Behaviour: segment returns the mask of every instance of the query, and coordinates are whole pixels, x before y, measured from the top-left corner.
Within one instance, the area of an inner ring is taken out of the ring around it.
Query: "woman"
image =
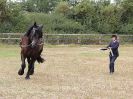
[[[119,50],[118,52],[119,44],[117,35],[112,35],[112,40],[107,47],[110,51],[109,57],[110,59],[109,70],[110,68],[110,74],[113,74],[115,70],[114,69],[114,65],[116,60],[119,55]]]

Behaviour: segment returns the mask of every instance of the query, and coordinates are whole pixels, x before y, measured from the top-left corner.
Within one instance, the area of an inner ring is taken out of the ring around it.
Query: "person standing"
[[[109,66],[110,74],[113,74],[115,70],[114,68],[116,59],[118,58],[119,54],[118,47],[119,49],[119,43],[117,35],[112,35],[112,40],[107,47],[110,51],[109,58],[110,58],[110,62]]]

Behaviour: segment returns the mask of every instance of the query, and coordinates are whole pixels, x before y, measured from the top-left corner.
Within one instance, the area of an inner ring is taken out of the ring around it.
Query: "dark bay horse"
[[[21,39],[20,45],[21,47],[21,60],[22,62],[21,67],[18,72],[19,75],[23,75],[24,74],[24,70],[26,66],[26,60],[27,58],[28,66],[28,71],[25,78],[28,79],[30,79],[30,75],[33,75],[34,73],[34,65],[36,61],[39,63],[43,63],[44,61],[44,60],[41,56],[41,54],[43,50],[43,34],[42,30],[43,26],[41,24],[40,26],[35,23],[34,24],[28,31]]]

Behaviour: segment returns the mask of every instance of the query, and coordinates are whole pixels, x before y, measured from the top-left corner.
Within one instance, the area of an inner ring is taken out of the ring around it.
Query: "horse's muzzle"
[[[32,41],[31,46],[31,48],[34,48],[36,46],[36,42],[34,41]]]

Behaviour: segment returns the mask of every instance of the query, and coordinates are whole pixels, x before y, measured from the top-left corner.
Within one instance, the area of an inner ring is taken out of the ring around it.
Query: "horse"
[[[44,46],[43,39],[43,35],[42,28],[43,30],[43,25],[38,25],[37,26],[36,21],[32,27],[30,27],[30,28],[26,34],[22,37],[20,42],[21,52],[21,63],[22,61],[21,67],[18,72],[19,75],[23,75],[24,73],[24,72],[26,65],[26,60],[27,58],[28,65],[28,69],[25,79],[30,79],[30,75],[33,75],[34,73],[34,65],[36,61],[39,63],[43,63],[45,61],[41,56],[41,54],[43,50],[43,44]]]

